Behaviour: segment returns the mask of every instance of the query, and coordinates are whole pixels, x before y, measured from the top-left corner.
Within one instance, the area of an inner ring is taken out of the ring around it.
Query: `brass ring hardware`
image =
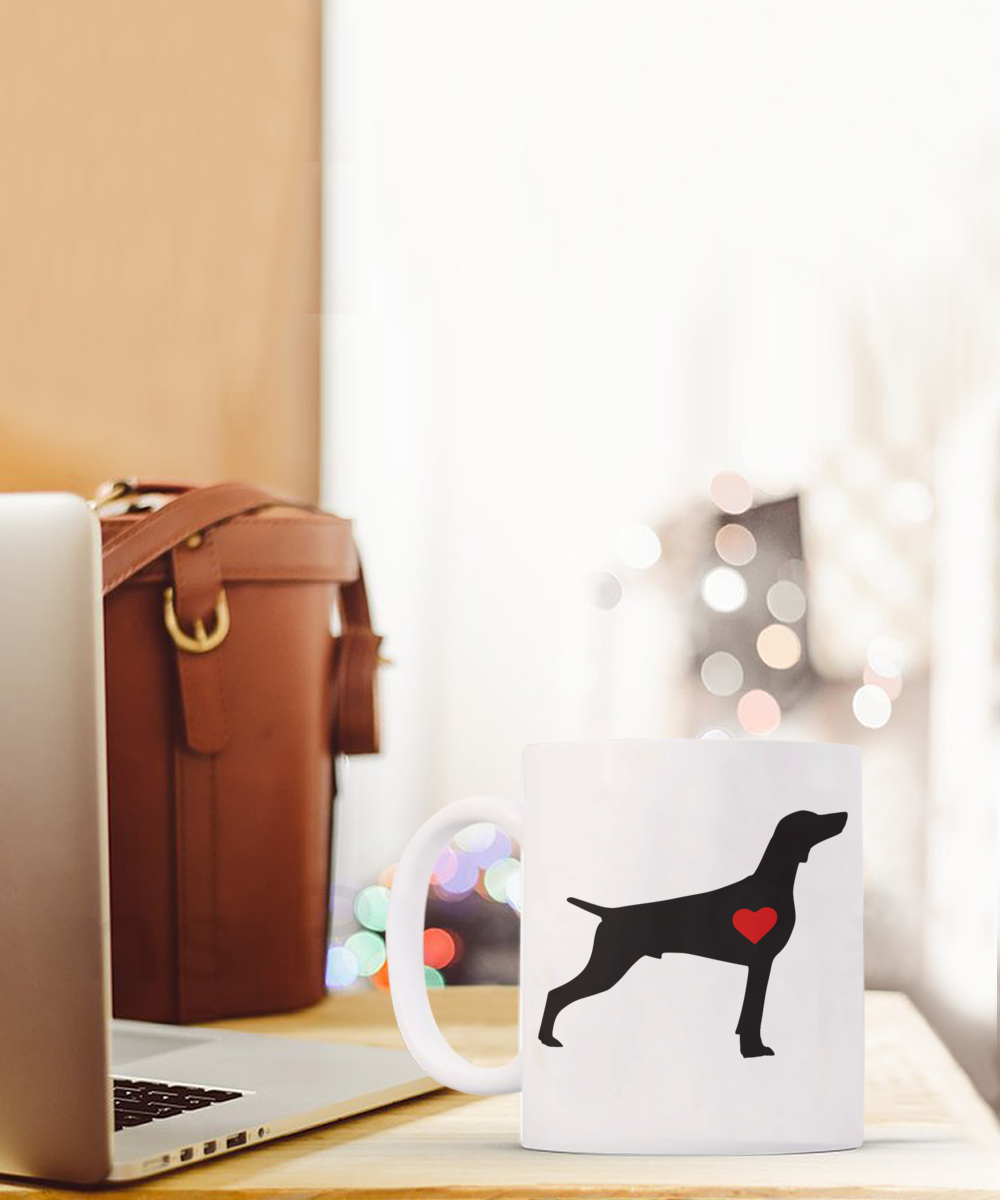
[[[169,585],[164,592],[164,622],[171,639],[178,648],[189,653],[202,654],[215,650],[225,639],[230,629],[230,614],[225,590],[220,590],[214,611],[215,621],[211,634],[207,632],[203,621],[199,618],[194,621],[194,637],[182,629],[178,621],[174,605],[174,589]]]
[[[104,506],[134,493],[139,481],[134,477],[107,481],[101,484],[96,493],[87,503],[94,511],[99,512]]]

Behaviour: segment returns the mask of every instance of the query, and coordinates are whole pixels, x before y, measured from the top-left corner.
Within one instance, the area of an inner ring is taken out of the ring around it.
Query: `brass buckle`
[[[214,611],[215,621],[211,634],[207,632],[203,621],[199,618],[195,620],[193,637],[182,629],[178,621],[174,605],[174,589],[169,585],[164,592],[164,623],[175,645],[188,653],[201,654],[215,650],[225,639],[230,629],[230,615],[225,589],[220,590]]]

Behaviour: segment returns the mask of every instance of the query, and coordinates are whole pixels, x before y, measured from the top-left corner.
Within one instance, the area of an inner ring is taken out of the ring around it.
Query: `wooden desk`
[[[714,1158],[613,1157],[527,1152],[518,1147],[518,1097],[473,1098],[445,1091],[129,1187],[89,1194],[123,1197],[164,1193],[176,1197],[279,1197],[314,1200],[319,1197],[539,1197],[602,1196],[851,1198],[884,1197],[942,1200],[946,1197],[1000,1198],[1000,1124],[911,1003],[896,993],[870,993],[867,999],[867,1126],[865,1147],[855,1152],[766,1157]],[[435,1012],[457,1048],[478,1062],[498,1062],[509,1056],[515,1046],[516,988],[451,988],[433,994]],[[389,1046],[401,1045],[387,995],[373,992],[333,997],[302,1014],[225,1023],[230,1027],[316,1039],[338,1039]],[[79,1197],[82,1193],[0,1185],[0,1197]]]

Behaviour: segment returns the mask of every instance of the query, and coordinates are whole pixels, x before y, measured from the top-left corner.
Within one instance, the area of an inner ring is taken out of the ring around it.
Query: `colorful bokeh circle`
[[[326,974],[326,983],[328,987],[336,989],[345,988],[354,983],[359,975],[357,959],[351,950],[347,946],[335,945],[330,948],[327,955]]]
[[[389,899],[389,889],[382,885],[371,885],[361,890],[355,899],[354,906],[355,915],[359,923],[366,928],[380,933],[386,929]]]
[[[456,942],[451,933],[444,929],[431,927],[425,930],[423,938],[423,952],[424,962],[427,966],[437,969],[442,969],[446,967],[454,960],[456,953]]]
[[[355,956],[358,976],[369,977],[380,971],[386,961],[386,949],[384,940],[375,932],[364,930],[351,935],[345,942],[345,948]]]

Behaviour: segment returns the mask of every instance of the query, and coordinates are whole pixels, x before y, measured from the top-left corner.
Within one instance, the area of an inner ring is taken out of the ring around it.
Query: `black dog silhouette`
[[[538,1037],[545,1046],[561,1047],[553,1032],[554,1020],[566,1006],[576,1001],[611,989],[641,957],[661,957],[666,953],[685,953],[748,966],[744,1000],[736,1030],[744,1058],[774,1054],[761,1040],[760,1026],[772,961],[788,942],[796,922],[792,888],[799,865],[807,860],[811,847],[842,832],[847,822],[847,812],[819,814],[801,809],[780,819],[756,870],[744,879],[713,891],[642,904],[606,907],[569,897],[567,901],[600,917],[590,960],[577,977],[549,992]]]

